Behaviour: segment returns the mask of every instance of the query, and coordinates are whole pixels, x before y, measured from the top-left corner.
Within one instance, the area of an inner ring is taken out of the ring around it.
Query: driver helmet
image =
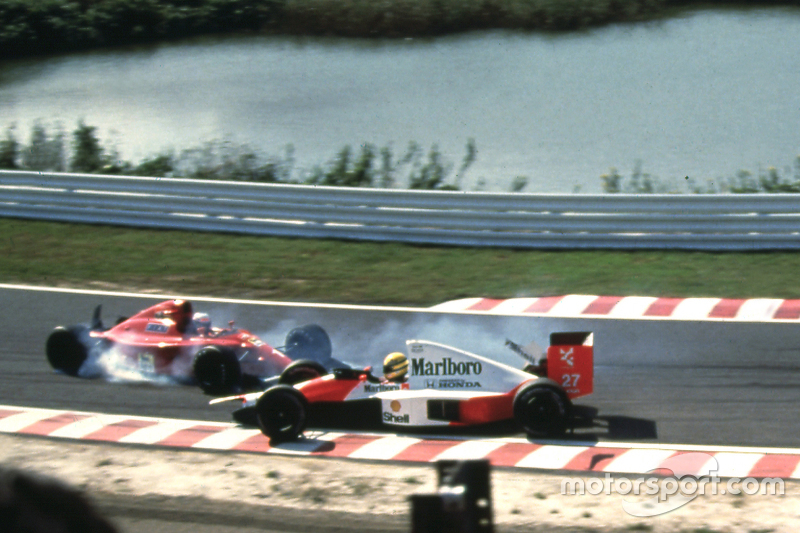
[[[197,331],[202,331],[206,333],[211,333],[211,320],[208,314],[200,312],[195,312],[192,318],[194,326]]]
[[[393,352],[386,356],[384,360],[383,372],[385,377],[388,381],[401,382],[405,380],[407,374],[409,363],[407,358],[402,352]]]

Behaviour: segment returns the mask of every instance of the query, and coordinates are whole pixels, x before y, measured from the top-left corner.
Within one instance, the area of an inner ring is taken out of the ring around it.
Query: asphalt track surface
[[[523,345],[533,341],[545,347],[549,331],[595,331],[595,393],[578,401],[587,415],[593,415],[577,433],[576,439],[771,447],[800,447],[800,424],[796,424],[800,394],[800,323],[758,323],[687,322],[654,320],[568,319],[464,315],[403,311],[209,302],[194,298],[194,309],[207,311],[218,324],[235,318],[237,324],[259,334],[266,342],[280,346],[287,331],[296,325],[320,323],[330,333],[337,358],[361,365],[379,365],[385,354],[403,348],[405,339],[414,338],[441,342],[517,365],[523,362],[503,344],[507,337]],[[201,420],[230,421],[229,405],[208,406],[208,398],[195,387],[116,383],[71,378],[52,372],[44,356],[44,342],[54,326],[88,322],[95,305],[102,304],[107,322],[132,314],[160,299],[5,289],[0,289],[0,304],[3,308],[0,341],[0,404]]]
[[[287,331],[298,324],[319,323],[330,332],[336,357],[358,364],[379,364],[385,354],[403,347],[405,338],[418,338],[441,342],[517,365],[522,362],[503,345],[507,337],[523,345],[533,340],[545,347],[549,331],[595,331],[595,393],[579,402],[594,418],[574,438],[586,441],[591,439],[695,444],[800,447],[800,424],[796,423],[800,386],[800,324],[757,324],[645,320],[569,319],[456,315],[434,313],[210,302],[194,299],[195,309],[209,312],[215,321],[223,323],[230,319],[258,334],[267,342],[280,346]],[[96,304],[102,303],[107,322],[132,314],[161,299],[91,295],[0,288],[0,332],[0,404],[201,420],[230,421],[229,406],[207,406],[208,398],[195,387],[110,383],[100,380],[81,380],[53,373],[44,356],[44,342],[54,326],[87,322]],[[279,525],[263,510],[223,505],[211,509],[205,503],[106,496],[98,502],[101,511],[127,533],[217,533],[257,531],[305,531],[311,519],[319,531],[329,531],[321,525],[339,523],[328,516],[282,516]],[[381,531],[407,531],[405,518],[383,524]]]

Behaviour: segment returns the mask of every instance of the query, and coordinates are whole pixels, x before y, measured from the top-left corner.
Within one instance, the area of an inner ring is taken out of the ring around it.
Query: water
[[[181,151],[218,138],[246,144],[266,155],[281,154],[289,143],[295,147],[296,167],[307,169],[331,159],[344,144],[391,144],[398,156],[412,139],[427,149],[435,143],[457,169],[469,138],[475,138],[479,157],[462,182],[463,187],[506,191],[516,176],[528,177],[528,192],[600,192],[600,176],[615,166],[626,176],[641,159],[644,171],[666,180],[690,177],[702,181],[774,165],[783,171],[800,152],[800,13],[772,8],[754,11],[706,11],[659,23],[615,26],[562,36],[492,32],[428,40],[374,41],[246,37],[216,39],[4,63],[0,72],[0,128],[15,124],[22,140],[36,119],[73,131],[79,119],[97,127],[104,144],[117,146],[123,158],[135,161],[171,148]]]

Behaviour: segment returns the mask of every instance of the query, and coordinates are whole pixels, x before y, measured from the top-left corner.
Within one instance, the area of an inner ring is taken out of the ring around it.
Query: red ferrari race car
[[[172,381],[196,383],[208,394],[230,394],[246,390],[263,390],[262,379],[280,374],[295,359],[309,360],[328,368],[340,364],[331,357],[331,342],[326,332],[318,325],[308,325],[291,330],[282,349],[273,348],[248,331],[234,327],[232,321],[227,328],[213,327],[207,313],[193,313],[191,303],[183,300],[169,300],[150,307],[129,318],[120,318],[112,328],[105,328],[100,318],[100,305],[95,311],[91,324],[56,328],[46,342],[47,359],[54,369],[72,376],[87,377],[135,375],[146,379],[165,377]]]
[[[539,360],[527,350],[509,341],[511,348],[531,361],[523,370],[449,346],[426,341],[410,340],[406,342],[407,355],[398,352],[389,355],[384,362],[384,378],[375,377],[369,369],[335,369],[331,374],[311,363],[297,362],[289,367],[265,391],[216,399],[212,403],[239,399],[243,406],[234,413],[234,419],[245,424],[257,424],[274,443],[297,439],[306,427],[358,429],[383,425],[398,428],[433,428],[475,426],[514,421],[528,434],[553,436],[563,434],[570,425],[572,414],[572,399],[593,393],[593,334],[584,332],[552,333],[546,357]]]

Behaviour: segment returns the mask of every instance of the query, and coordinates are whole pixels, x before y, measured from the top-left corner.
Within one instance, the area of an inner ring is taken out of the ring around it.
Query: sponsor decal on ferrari
[[[167,325],[156,323],[148,323],[144,331],[154,333],[166,333],[169,331],[169,327]]]
[[[479,362],[454,362],[451,358],[447,357],[438,362],[425,361],[425,358],[412,358],[412,375],[417,376],[451,376],[480,375],[482,372],[482,364]]]
[[[146,352],[139,352],[137,356],[139,371],[146,374],[155,374],[155,358],[154,354]]]

